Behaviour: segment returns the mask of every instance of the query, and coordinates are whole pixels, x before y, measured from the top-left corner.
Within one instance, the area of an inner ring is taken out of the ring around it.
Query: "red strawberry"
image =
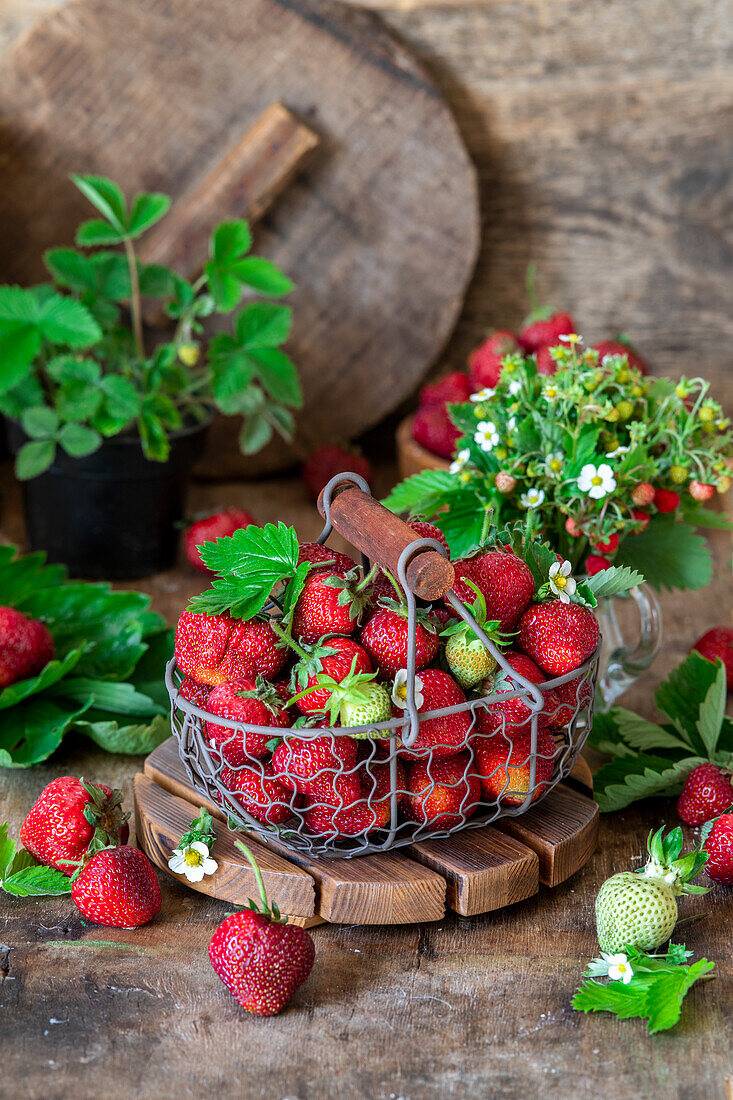
[[[674,491],[663,488],[657,488],[654,493],[654,503],[659,513],[670,513],[675,511],[680,505],[680,496]],[[632,497],[635,503],[640,503],[634,497],[632,492]]]
[[[591,554],[587,554],[584,565],[586,573],[590,576],[595,575],[611,567],[613,563],[607,558],[601,555]]]
[[[202,709],[206,709],[206,703],[211,692],[212,688],[208,685],[199,684],[188,676],[184,676],[179,689],[179,694],[185,699]]]
[[[594,548],[602,554],[610,554],[615,552],[619,544],[619,538],[618,534],[614,532],[604,541],[602,538],[598,539],[591,539]]]
[[[449,403],[458,404],[465,403],[473,391],[468,375],[463,372],[456,371],[448,374],[436,382],[426,385],[419,392],[419,407],[434,406],[444,406]]]
[[[617,340],[606,340],[600,342],[593,346],[598,353],[599,359],[599,363],[603,365],[603,359],[607,356],[626,355],[629,367],[637,370],[642,374],[646,374],[648,370],[646,363],[630,345],[624,342]]]
[[[592,685],[588,679],[579,677],[551,690],[561,705],[549,714],[550,725],[555,728],[561,728],[567,726],[575,714],[588,707],[591,701],[593,693]]]
[[[520,616],[532,599],[535,589],[534,579],[527,565],[511,551],[500,549],[480,551],[472,557],[454,562],[456,581],[454,585],[454,592],[460,600],[471,605],[476,593],[462,580],[467,577],[479,588],[486,601],[488,620],[499,621],[499,630],[504,633],[513,632]]]
[[[720,659],[725,667],[728,690],[733,689],[733,627],[723,626],[718,626],[710,629],[695,642],[692,648],[705,658],[712,661]]]
[[[53,638],[44,624],[38,620],[31,619],[12,607],[0,606],[0,689],[17,682],[37,675],[54,656],[54,645]]]
[[[425,406],[416,412],[413,424],[413,439],[420,445],[433,454],[447,459],[452,456],[461,433],[452,422],[444,406]]]
[[[72,885],[72,899],[85,918],[96,923],[113,927],[134,928],[149,922],[161,909],[161,893],[155,873],[149,861],[141,850],[127,846],[100,851],[90,859]]]
[[[38,861],[56,868],[71,877],[75,872],[76,866],[89,851],[96,851],[108,845],[126,844],[129,834],[127,819],[130,815],[122,812],[122,793],[103,784],[93,784],[68,775],[54,780],[45,787],[25,818],[20,833],[21,843]]]
[[[251,900],[251,908],[229,915],[215,931],[209,944],[209,956],[213,969],[245,1011],[261,1016],[275,1015],[285,1007],[295,991],[307,978],[313,965],[315,950],[312,938],[304,928],[283,923],[276,905],[268,906],[261,873],[248,849],[240,842],[236,844],[246,854],[254,869],[261,900],[261,912]]]
[[[208,542],[213,542],[222,537],[231,536],[235,531],[256,523],[254,517],[247,510],[231,507],[198,520],[191,524],[186,531],[184,537],[184,550],[187,560],[195,569],[210,575],[211,571],[204,565],[199,552],[198,547]]]
[[[333,550],[328,547],[315,542],[302,542],[299,547],[299,555],[298,560],[299,564],[307,561],[317,565],[331,565],[335,571],[345,574],[356,567],[356,562],[346,555]]]
[[[493,801],[499,800],[510,805],[519,805],[523,803],[530,789],[531,734],[529,730],[512,731],[509,739],[501,732],[489,738],[477,739],[474,748],[477,769],[481,777],[481,786],[484,798]],[[552,775],[555,744],[551,733],[545,729],[538,729],[535,782],[532,802],[540,797]]]
[[[580,537],[583,533],[582,529],[577,524],[573,517],[568,517],[565,522],[565,528],[569,535],[575,538]]]
[[[557,371],[557,363],[551,353],[551,345],[547,345],[540,348],[536,351],[536,362],[539,375],[551,376]]]
[[[385,761],[374,763],[362,777],[359,795],[354,802],[342,804],[326,796],[314,801],[304,813],[304,822],[308,831],[320,836],[355,836],[385,827],[389,824],[391,813],[391,798],[390,765]],[[396,791],[404,790],[405,778],[403,765],[398,760]]]
[[[473,769],[469,754],[463,752],[447,758],[414,761],[407,766],[405,783],[407,791],[402,800],[402,806],[405,816],[431,830],[447,830],[460,826],[474,814],[481,797],[481,784]]]
[[[380,607],[369,619],[362,630],[362,644],[383,676],[392,678],[399,669],[407,668],[408,628],[407,611],[391,601],[389,606]],[[428,615],[419,614],[415,629],[415,658],[417,671],[426,667],[434,660],[439,648],[439,636]]]
[[[573,603],[566,604],[554,599],[544,603],[533,605],[524,612],[519,624],[519,646],[546,672],[553,676],[560,676],[577,668],[592,655],[599,643],[600,633],[597,621],[589,609]]]
[[[502,728],[511,729],[522,726],[530,720],[532,712],[530,707],[523,697],[517,696],[511,699],[494,701],[485,708],[478,708],[476,712],[476,726],[483,734],[489,734]],[[508,649],[503,655],[513,670],[534,684],[544,684],[547,678],[530,657]],[[481,685],[481,693],[485,695],[500,695],[523,689],[520,680],[498,668],[495,674]],[[538,722],[541,727],[546,728],[550,725],[550,716],[556,712],[559,706],[559,700],[552,688],[543,692],[545,706],[539,715]]]
[[[733,814],[723,814],[715,822],[703,846],[708,855],[705,871],[712,880],[724,885],[733,885]]]
[[[418,737],[413,747],[409,749],[400,749],[400,755],[410,758],[424,756],[427,749],[432,749],[433,757],[453,755],[465,747],[472,722],[470,711],[462,711],[453,715],[429,719],[421,719]],[[434,668],[421,671],[416,677],[416,693],[418,704],[418,712],[422,714],[458,705],[467,701],[464,692],[447,673]],[[402,718],[406,717],[406,711],[394,704],[393,715]]]
[[[631,498],[633,503],[638,506],[646,506],[655,501],[655,488],[648,482],[641,482],[634,487],[631,493]]]
[[[230,720],[260,726],[289,726],[289,718],[274,690],[262,681],[241,677],[239,680],[220,685],[213,689],[207,700],[207,710],[211,713]],[[203,727],[206,738],[221,754],[227,763],[234,768],[266,755],[268,751],[268,743],[274,735],[271,729],[260,732],[245,732],[211,722],[206,722]]]
[[[354,569],[346,573],[329,566],[309,573],[293,613],[293,633],[303,643],[314,644],[327,634],[351,635],[358,625],[363,609],[369,601],[368,588],[364,581],[360,581],[358,570]]]
[[[680,818],[689,826],[696,827],[733,808],[733,786],[729,775],[712,763],[704,763],[694,768],[686,779],[677,803],[677,811]]]
[[[534,352],[545,346],[557,346],[560,342],[560,336],[576,332],[575,322],[567,312],[551,312],[547,310],[543,310],[529,318],[525,326],[520,332],[518,338],[519,342],[527,352]]]
[[[469,355],[468,363],[472,392],[477,392],[485,388],[495,388],[498,383],[502,369],[502,360],[507,356],[519,352],[520,348],[515,334],[506,330],[500,330],[495,332],[482,343]]]
[[[351,671],[368,673],[372,671],[372,665],[366,650],[351,638],[335,636],[328,638],[320,645],[305,654],[294,670],[294,688],[298,693],[309,688],[314,688],[297,701],[296,705],[303,714],[324,712],[331,696],[331,690],[326,687],[319,688],[317,677],[322,674],[327,675],[340,683]]]
[[[273,752],[272,763],[274,775],[284,787],[314,799],[323,797],[338,800],[337,804],[353,804],[360,796],[361,789],[357,766],[357,742],[350,737],[334,734],[301,739],[288,734]]]
[[[369,482],[372,476],[371,465],[365,457],[334,444],[326,444],[312,452],[305,461],[301,469],[301,477],[309,494],[314,501],[318,500],[320,492],[330,479],[339,473],[352,472],[359,475]]]
[[[693,499],[699,502],[703,502],[708,500],[715,494],[715,486],[708,483],[703,483],[697,480],[691,480],[688,487],[689,492]]]
[[[649,524],[650,518],[648,513],[635,507],[632,511],[633,519],[642,525],[635,533],[639,534],[643,532]]]
[[[279,639],[266,621],[255,619],[244,621],[232,618],[228,614],[212,615],[184,611],[179,618],[176,632],[175,655],[179,669],[199,683],[216,686],[241,677],[250,678],[259,674],[266,677],[274,676],[285,665],[286,653]]]
[[[246,765],[235,770],[227,767],[222,769],[220,779],[222,784],[252,817],[263,824],[280,825],[286,822],[293,814],[291,806],[292,793],[276,777],[272,766],[268,761],[255,765]],[[294,796],[296,805],[298,796]]]

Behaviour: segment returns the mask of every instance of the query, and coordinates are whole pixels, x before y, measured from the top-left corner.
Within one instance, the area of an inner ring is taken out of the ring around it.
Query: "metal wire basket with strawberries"
[[[598,673],[600,633],[590,607],[568,599],[576,584],[548,550],[523,555],[499,542],[452,563],[441,531],[423,521],[404,522],[381,506],[358,475],[344,473],[329,481],[318,504],[326,523],[317,543],[289,545],[297,588],[275,590],[265,606],[248,619],[252,589],[243,568],[212,586],[231,597],[230,609],[208,614],[219,606],[214,599],[182,614],[177,630],[176,655],[165,672],[174,730],[189,778],[199,793],[220,805],[232,824],[310,855],[350,857],[380,852],[524,813],[569,774],[590,728]],[[326,544],[334,529],[361,551],[361,566]],[[243,548],[277,536],[275,527],[240,537]],[[210,546],[209,561],[215,567],[226,555],[223,539]]]

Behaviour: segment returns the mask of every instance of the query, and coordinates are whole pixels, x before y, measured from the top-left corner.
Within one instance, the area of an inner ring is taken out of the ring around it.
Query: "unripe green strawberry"
[[[644,869],[637,872],[622,872],[611,877],[603,884],[596,900],[596,919],[599,944],[602,951],[611,953],[633,948],[651,952],[661,946],[671,935],[677,921],[677,895],[708,892],[704,888],[688,884],[702,869],[707,859],[706,853],[696,850],[679,859],[683,841],[681,829],[676,828],[664,839],[662,829],[648,839],[648,847],[650,858]]]
[[[308,687],[289,702],[296,702],[314,692],[326,689],[328,694],[325,708],[334,727],[338,722],[342,727],[360,726],[389,720],[392,716],[391,697],[386,686],[375,681],[377,673],[356,672],[357,658],[355,655],[349,673],[338,681],[326,673],[320,673],[309,680]],[[379,731],[370,731],[352,735],[358,737],[382,737]]]
[[[347,696],[340,705],[340,719],[342,726],[347,727],[366,725],[370,723],[386,721],[392,718],[391,698],[385,685],[373,681],[360,684],[352,696]],[[369,732],[360,736],[372,736]]]
[[[464,688],[469,688],[480,682],[496,670],[497,662],[480,640],[469,633],[462,633],[449,636],[445,649],[446,662],[455,680]]]

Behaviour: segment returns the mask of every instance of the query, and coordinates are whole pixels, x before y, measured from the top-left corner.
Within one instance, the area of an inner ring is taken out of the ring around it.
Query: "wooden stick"
[[[193,184],[173,206],[167,216],[142,239],[138,252],[139,258],[144,263],[160,263],[172,268],[191,281],[200,274],[207,259],[209,238],[213,227],[225,218],[246,218],[251,222],[260,218],[277,196],[285,189],[319,144],[319,136],[282,104],[275,101],[266,109],[253,125],[229,150],[215,168]],[[145,317],[152,324],[160,318],[156,313]]]
[[[418,537],[406,523],[388,510],[375,499],[356,487],[347,487],[336,492],[330,505],[330,519],[334,528],[354,546],[391,573],[397,578],[397,565],[401,552]],[[407,584],[415,594],[427,600],[439,599],[453,586],[455,575],[451,562],[437,551],[426,549],[415,554],[406,568]],[[317,504],[320,512],[325,518],[322,493]]]

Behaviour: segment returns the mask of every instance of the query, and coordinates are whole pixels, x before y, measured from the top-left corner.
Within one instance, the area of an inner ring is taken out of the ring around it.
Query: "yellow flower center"
[[[406,686],[406,682],[405,684],[395,685],[395,692],[402,701],[406,701],[407,693]]]
[[[591,481],[592,485],[597,486],[603,485],[602,484],[602,478],[597,475],[591,479]]]
[[[550,467],[552,472],[557,473],[561,472],[562,466],[561,460],[557,459],[552,459],[550,463]]]
[[[189,866],[196,867],[202,864],[203,858],[199,852],[191,848],[186,850],[184,857],[185,861]]]
[[[555,587],[562,590],[566,587],[567,583],[567,578],[562,574],[558,573],[554,578],[554,583]]]

